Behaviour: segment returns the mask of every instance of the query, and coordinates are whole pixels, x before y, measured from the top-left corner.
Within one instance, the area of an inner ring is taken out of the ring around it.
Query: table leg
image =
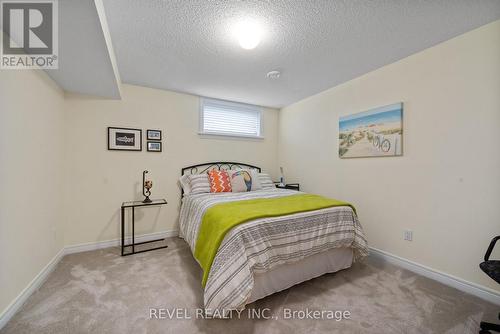
[[[135,253],[135,209],[136,208],[132,207],[132,253]]]
[[[123,257],[124,253],[124,233],[125,235],[124,226],[124,211],[125,211],[123,207],[121,207],[121,254]]]
[[[149,243],[154,243],[160,241],[164,241],[164,238],[135,243],[135,206],[129,206],[125,207],[122,206],[120,211],[121,215],[121,252],[122,256],[126,256],[144,252],[166,248],[169,246],[167,245],[146,249],[140,250],[136,252],[134,247],[137,245],[141,245]],[[132,242],[128,244],[125,244],[126,220],[125,215],[127,207],[132,208]],[[126,247],[132,247],[131,252],[126,252]]]

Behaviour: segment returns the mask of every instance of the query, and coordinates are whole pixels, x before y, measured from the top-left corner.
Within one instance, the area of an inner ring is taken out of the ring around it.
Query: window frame
[[[199,116],[199,130],[198,134],[202,136],[230,137],[236,138],[253,139],[264,139],[263,130],[264,129],[263,124],[263,107],[254,105],[230,101],[212,98],[200,97]],[[205,131],[204,126],[204,106],[207,104],[217,104],[222,106],[226,106],[248,111],[252,111],[257,113],[259,117],[259,135],[252,135],[241,133],[235,133],[211,131]]]

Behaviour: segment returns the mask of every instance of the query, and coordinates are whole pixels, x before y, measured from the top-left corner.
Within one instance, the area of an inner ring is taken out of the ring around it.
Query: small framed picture
[[[142,151],[142,130],[140,129],[124,128],[108,127],[108,150],[114,150],[137,151]]]
[[[147,140],[159,141],[162,140],[162,134],[161,130],[154,130],[148,129],[147,132]]]
[[[162,152],[162,144],[161,142],[149,141],[147,143],[147,151],[152,152]]]

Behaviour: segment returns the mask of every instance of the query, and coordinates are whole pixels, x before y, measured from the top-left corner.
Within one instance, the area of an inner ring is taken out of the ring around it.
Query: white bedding
[[[218,313],[241,308],[253,300],[252,293],[256,276],[270,271],[282,265],[290,264],[333,249],[344,248],[350,249],[356,259],[368,254],[367,245],[363,232],[355,214],[350,207],[335,207],[278,217],[258,219],[237,226],[229,231],[222,242],[212,265],[204,292],[204,301],[207,314],[212,314],[216,309]],[[273,189],[240,193],[200,194],[184,196],[180,217],[180,236],[186,240],[194,253],[199,228],[205,211],[212,206],[224,202],[260,198],[269,198],[295,195],[300,192],[282,189]]]

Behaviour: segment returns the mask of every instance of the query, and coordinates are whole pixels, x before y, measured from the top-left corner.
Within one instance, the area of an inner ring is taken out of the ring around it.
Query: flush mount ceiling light
[[[251,50],[258,46],[261,40],[263,34],[263,30],[261,25],[255,20],[251,19],[242,19],[234,25],[233,31],[240,45],[244,49]]]

